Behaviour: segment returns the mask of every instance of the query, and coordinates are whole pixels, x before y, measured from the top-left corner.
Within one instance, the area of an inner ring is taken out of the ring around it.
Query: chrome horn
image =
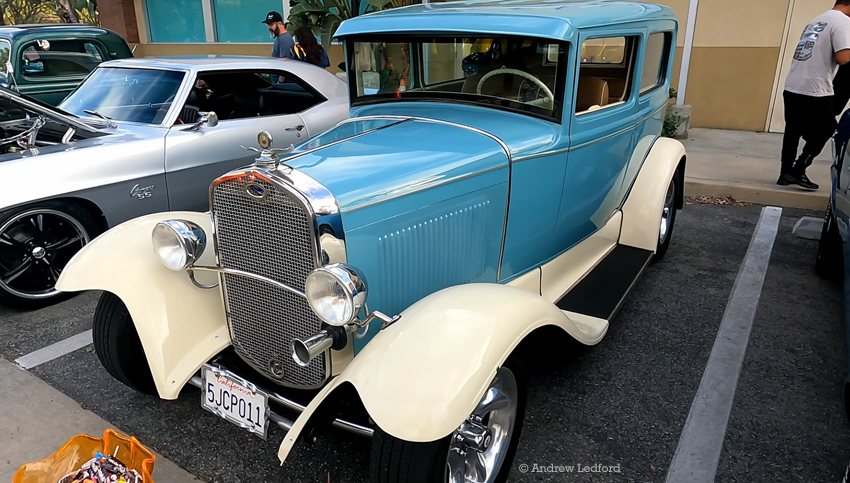
[[[332,347],[334,342],[333,337],[328,330],[324,330],[302,341],[297,339],[292,341],[291,345],[293,358],[298,365],[302,367],[308,366],[311,360]]]
[[[341,350],[348,342],[348,335],[354,330],[354,326],[330,326],[318,333],[304,340],[295,339],[291,343],[292,355],[293,359],[299,366],[304,367],[308,366],[311,360],[330,349]]]

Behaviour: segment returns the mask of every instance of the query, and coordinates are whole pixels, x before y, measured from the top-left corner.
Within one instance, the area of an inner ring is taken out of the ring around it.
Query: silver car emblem
[[[143,187],[137,184],[130,190],[130,195],[139,199],[143,199],[152,197],[154,188],[154,185],[150,185],[145,187]]]
[[[265,198],[266,194],[266,189],[262,186],[256,183],[248,183],[245,188],[245,192],[252,197],[257,199],[261,199]]]

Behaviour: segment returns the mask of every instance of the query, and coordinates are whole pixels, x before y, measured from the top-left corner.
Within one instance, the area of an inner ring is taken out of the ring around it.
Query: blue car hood
[[[343,213],[362,207],[402,196],[493,170],[508,165],[507,153],[498,142],[487,135],[457,126],[423,120],[382,119],[372,120],[352,119],[296,148],[282,163],[300,170],[322,184],[333,193]]]
[[[420,117],[451,122],[479,129],[496,136],[508,146],[514,158],[532,155],[558,148],[562,143],[568,143],[567,139],[561,139],[560,134],[563,130],[560,125],[524,114],[483,107],[433,102],[394,102],[354,108],[352,116],[370,116],[391,115]]]

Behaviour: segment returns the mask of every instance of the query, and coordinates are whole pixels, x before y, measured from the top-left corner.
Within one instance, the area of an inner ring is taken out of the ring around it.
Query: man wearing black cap
[[[271,37],[275,39],[272,51],[272,57],[283,57],[288,54],[295,44],[290,34],[286,31],[281,14],[275,11],[272,11],[267,14],[265,19],[262,23],[266,24],[268,28]]]

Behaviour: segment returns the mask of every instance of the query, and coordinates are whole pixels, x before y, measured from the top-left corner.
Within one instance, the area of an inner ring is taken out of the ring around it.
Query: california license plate
[[[232,373],[210,365],[204,365],[201,370],[203,383],[202,398],[202,407],[207,410],[265,439],[267,435],[268,425],[268,394],[260,390],[252,383]]]

